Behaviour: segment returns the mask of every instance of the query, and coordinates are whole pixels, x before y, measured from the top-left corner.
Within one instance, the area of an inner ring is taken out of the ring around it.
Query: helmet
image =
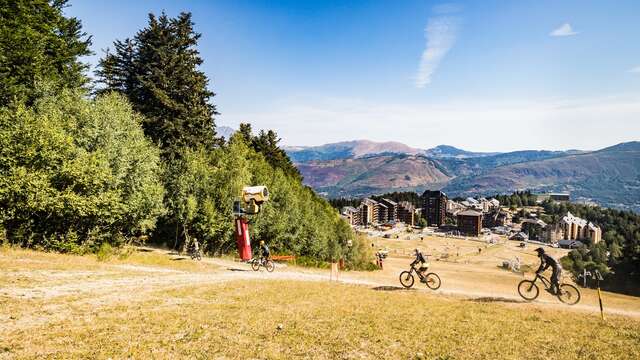
[[[417,248],[415,248],[414,251],[416,255],[420,253],[419,249]]]
[[[541,247],[540,247],[535,250],[539,255],[541,255],[545,253],[545,250]]]
[[[265,243],[264,240],[261,240],[259,244],[262,245],[266,244]]]

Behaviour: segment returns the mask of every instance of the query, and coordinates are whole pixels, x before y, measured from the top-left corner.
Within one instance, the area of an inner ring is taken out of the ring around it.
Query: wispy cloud
[[[458,18],[450,16],[440,16],[429,19],[425,28],[426,47],[422,54],[415,82],[416,87],[420,88],[424,88],[427,84],[431,83],[432,76],[442,60],[453,46],[456,40],[459,22]]]
[[[555,37],[560,37],[573,36],[578,34],[579,32],[574,31],[572,27],[569,23],[565,23],[556,29],[550,32],[549,35]]]
[[[629,72],[634,73],[640,73],[640,65],[635,67],[634,67],[629,70]]]

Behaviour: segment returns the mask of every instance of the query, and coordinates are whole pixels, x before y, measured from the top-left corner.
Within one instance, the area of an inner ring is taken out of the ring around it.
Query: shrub
[[[105,241],[117,245],[126,237],[153,229],[156,218],[163,210],[162,204],[163,188],[159,180],[159,165],[158,150],[145,138],[141,128],[141,117],[133,112],[128,103],[121,96],[111,95],[89,100],[74,92],[65,92],[57,96],[45,96],[30,108],[20,105],[0,109],[0,207],[9,241],[24,246],[34,246],[61,251],[79,253],[97,250]]]
[[[96,256],[98,261],[105,261],[110,259],[114,254],[114,249],[110,244],[105,242],[101,244],[97,252],[96,251]]]

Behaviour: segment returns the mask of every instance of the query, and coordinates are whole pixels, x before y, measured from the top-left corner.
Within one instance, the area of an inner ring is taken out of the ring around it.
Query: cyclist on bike
[[[192,254],[193,252],[194,254],[199,252],[199,243],[197,239],[198,238],[194,238],[189,247]]]
[[[536,272],[539,276],[543,272],[550,267],[552,267],[551,286],[551,291],[554,295],[558,295],[560,277],[562,272],[562,268],[560,264],[556,259],[545,253],[544,249],[540,247],[536,249],[541,262],[539,267]]]
[[[416,272],[417,272],[421,279],[421,282],[425,282],[426,284],[426,279],[424,276],[424,274],[428,268],[428,262],[424,256],[417,247],[414,251],[416,259],[411,263],[411,266],[416,268]]]
[[[270,251],[268,247],[262,239],[260,242],[260,249],[262,258],[265,260],[269,259],[270,255]]]

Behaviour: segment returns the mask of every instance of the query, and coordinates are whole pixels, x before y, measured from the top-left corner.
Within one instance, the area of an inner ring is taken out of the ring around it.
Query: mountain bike
[[[420,281],[426,284],[426,286],[433,290],[437,290],[441,285],[441,281],[438,275],[432,272],[425,275],[418,271],[412,264],[410,270],[401,272],[399,278],[400,282],[404,288],[411,288],[414,283],[414,273],[419,277]]]
[[[264,266],[267,271],[269,272],[273,272],[275,268],[275,266],[272,260],[264,258],[265,257],[261,257],[259,258],[255,258],[250,261],[252,269],[255,271],[259,270],[261,266]]]
[[[202,260],[202,254],[200,250],[191,249],[189,253],[192,260],[198,260],[198,261]]]
[[[518,292],[522,298],[528,301],[534,301],[539,295],[539,288],[536,282],[539,278],[547,291],[551,290],[551,281],[542,275],[536,273],[536,276],[534,280],[524,280],[519,283],[518,288]],[[555,294],[561,302],[569,305],[573,305],[579,302],[581,297],[579,290],[575,286],[564,283],[559,285],[559,290],[557,294]]]

